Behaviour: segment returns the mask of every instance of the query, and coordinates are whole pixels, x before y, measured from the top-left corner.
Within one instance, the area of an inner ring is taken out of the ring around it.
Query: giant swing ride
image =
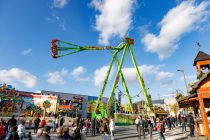
[[[126,82],[122,72],[122,68],[126,53],[128,50],[133,63],[138,79],[139,84],[142,90],[142,92],[144,96],[148,112],[149,111],[151,111],[152,107],[150,94],[149,96],[143,80],[138,67],[132,50],[131,45],[134,45],[134,39],[130,38],[125,38],[123,42],[117,46],[107,46],[103,47],[95,46],[81,46],[66,42],[61,40],[55,39],[54,38],[51,42],[51,50],[52,56],[53,58],[57,58],[69,55],[83,51],[93,50],[97,51],[108,50],[112,52],[112,57],[110,65],[105,78],[104,83],[94,110],[92,113],[92,117],[95,118],[101,118],[114,115],[110,112],[112,106],[114,106],[115,102],[115,91],[117,87],[120,80],[121,78],[123,88],[124,88],[125,93],[128,100],[128,104],[132,113],[134,113],[134,108],[133,110],[132,102]],[[115,77],[115,80],[112,86],[109,99],[108,98],[107,106],[106,108],[102,107],[100,107],[101,100],[107,85],[111,70],[114,63],[115,61],[118,67],[118,70]],[[118,58],[118,53],[120,52],[123,51],[121,58],[120,62]]]

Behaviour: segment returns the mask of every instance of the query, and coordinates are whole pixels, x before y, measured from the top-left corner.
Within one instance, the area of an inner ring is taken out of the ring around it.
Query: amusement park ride
[[[146,105],[149,112],[152,108],[151,97],[152,96],[148,95],[147,90],[145,86],[144,81],[141,75],[137,65],[136,62],[132,49],[131,45],[135,44],[134,43],[134,39],[130,38],[125,38],[123,42],[117,46],[107,46],[103,47],[95,46],[81,46],[55,39],[54,38],[51,42],[51,48],[52,56],[53,58],[57,58],[73,54],[78,52],[92,50],[98,51],[107,50],[111,51],[113,56],[108,70],[106,76],[106,77],[97,102],[95,108],[93,113],[92,111],[92,117],[96,118],[97,117],[105,117],[113,115],[110,113],[111,106],[112,108],[115,102],[115,91],[117,87],[120,80],[121,79],[123,87],[125,91],[126,96],[128,100],[129,107],[131,112],[134,113],[134,108],[133,110],[132,102],[128,89],[125,79],[122,72],[122,68],[126,53],[128,50],[133,63],[138,79],[139,84],[142,90],[143,96],[144,94]],[[115,77],[115,80],[112,86],[109,99],[107,104],[107,108],[100,108],[100,104],[106,87],[107,86],[107,82],[109,78],[112,67],[114,63],[115,62],[117,63],[118,69],[117,73]],[[120,62],[118,59],[118,53],[120,52],[123,51]]]

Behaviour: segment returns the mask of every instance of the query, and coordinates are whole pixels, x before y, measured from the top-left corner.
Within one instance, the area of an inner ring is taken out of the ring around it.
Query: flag
[[[199,42],[196,42],[196,48],[197,46],[199,50],[201,46]]]

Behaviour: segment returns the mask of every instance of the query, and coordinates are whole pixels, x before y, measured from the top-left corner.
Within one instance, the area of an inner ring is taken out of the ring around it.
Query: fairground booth
[[[178,101],[180,109],[181,108],[187,108],[192,107],[194,111],[196,125],[195,123],[195,129],[199,135],[203,135],[210,139],[210,55],[207,54],[203,52],[199,51],[194,61],[194,65],[195,67],[196,65],[198,82],[194,83],[192,86],[192,90],[190,91],[190,95]]]

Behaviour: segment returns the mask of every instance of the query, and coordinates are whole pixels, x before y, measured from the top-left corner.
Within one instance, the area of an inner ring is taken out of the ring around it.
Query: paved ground
[[[116,127],[115,138],[115,140],[139,140],[138,137],[135,127],[136,126],[126,126],[122,127]],[[189,137],[189,130],[185,133],[181,133],[179,127],[176,128],[172,130],[170,130],[166,129],[166,133],[165,131],[164,135],[166,139],[167,140],[208,140],[203,137],[195,137],[193,138]],[[102,135],[98,135],[93,137],[89,135],[87,136],[82,135],[82,140],[103,140],[103,136]],[[154,140],[158,140],[159,136],[157,132],[155,131],[153,131],[153,137],[150,139],[150,138],[147,134],[146,136],[146,140]],[[55,138],[56,134],[54,133],[52,133],[51,136],[52,139]],[[35,136],[36,135],[32,135],[34,140],[36,139]],[[143,137],[142,138],[143,140]]]

